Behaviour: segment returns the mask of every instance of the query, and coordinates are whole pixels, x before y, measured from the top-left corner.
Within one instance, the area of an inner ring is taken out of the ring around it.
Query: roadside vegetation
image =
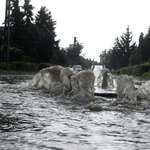
[[[124,67],[118,70],[112,71],[112,73],[116,75],[125,74],[135,76],[140,76],[144,78],[150,78],[150,63],[144,63],[146,64],[142,64],[129,67]]]
[[[92,65],[101,65],[106,68],[110,70],[115,74],[126,74],[130,75],[146,77],[150,77],[150,28],[148,28],[148,31],[145,35],[141,32],[138,43],[132,42],[133,33],[130,31],[130,27],[128,25],[125,32],[123,32],[121,36],[116,38],[113,46],[109,49],[105,49],[100,55],[100,63],[93,60],[84,58],[84,56],[81,56],[82,50],[84,48],[83,44],[76,40],[76,37],[74,37],[74,42],[71,44],[68,43],[68,47],[64,48],[59,46],[60,38],[59,40],[55,40],[57,36],[55,32],[57,22],[53,18],[51,13],[45,6],[41,6],[41,7],[37,14],[34,17],[33,12],[34,7],[31,3],[31,0],[24,0],[24,3],[21,7],[19,4],[19,0],[10,0],[11,5],[10,26],[10,39],[9,58],[9,62],[6,63],[5,52],[3,48],[4,39],[2,34],[0,34],[0,71],[38,71],[43,68],[53,65],[60,65],[66,67],[71,67],[74,65],[81,65],[83,69],[90,69]]]
[[[98,64],[96,61],[89,59],[84,58],[81,54],[83,48],[84,48],[83,44],[74,39],[74,41],[72,44],[68,43],[68,47],[64,48],[59,46],[59,43],[61,39],[57,40],[56,39],[57,36],[55,31],[57,22],[53,18],[51,13],[45,6],[41,6],[41,7],[37,14],[34,17],[33,12],[34,7],[31,3],[31,0],[24,0],[24,3],[21,7],[19,4],[19,0],[10,0],[11,7],[10,16],[10,38],[9,59],[9,63],[6,63],[6,59],[4,53],[6,53],[3,48],[4,39],[2,33],[0,36],[0,70],[11,70],[32,71],[38,70],[46,66],[56,65],[69,66],[77,65],[81,65],[83,69],[88,69],[94,64]]]
[[[126,74],[135,76],[150,77],[150,33],[150,28],[148,29],[148,33],[144,35],[143,33],[140,34],[139,39],[138,46],[135,42],[131,43],[132,41],[133,34],[130,30],[129,26],[127,26],[126,31],[125,33],[122,33],[122,36],[116,38],[115,41],[114,45],[111,49],[105,50],[102,52],[100,56],[101,64],[105,67],[113,71],[111,72],[118,75],[121,74]]]

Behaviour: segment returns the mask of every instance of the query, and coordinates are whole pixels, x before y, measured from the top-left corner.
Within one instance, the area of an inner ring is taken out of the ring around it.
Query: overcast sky
[[[126,32],[126,28],[129,24],[130,29],[133,33],[133,42],[138,42],[139,36],[141,32],[147,33],[148,29],[150,25],[150,0],[31,0],[31,4],[35,7],[34,12],[33,10],[35,16],[39,10],[41,6],[46,6],[52,14],[53,19],[57,22],[56,29],[56,35],[57,35],[56,39],[61,39],[60,47],[67,47],[73,43],[73,37],[77,37],[77,42],[83,43],[84,47],[82,54],[86,58],[91,58],[92,60],[99,61],[99,55],[103,50],[112,48],[114,41],[115,43],[115,38],[121,36],[122,32]],[[5,16],[5,6],[6,0],[1,0],[0,7],[0,26],[4,20]],[[20,0],[20,6],[23,1],[25,0]]]

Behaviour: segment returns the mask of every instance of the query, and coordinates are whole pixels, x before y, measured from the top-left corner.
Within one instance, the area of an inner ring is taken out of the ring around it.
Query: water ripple
[[[0,144],[0,149],[6,150],[9,149],[23,150],[30,149],[35,150],[39,149],[68,150],[85,149],[83,150],[100,149],[149,149],[150,145],[150,117],[149,119],[150,110],[134,111],[125,110],[120,107],[121,111],[115,111],[115,109],[107,109],[97,112],[89,111],[85,105],[77,104],[68,100],[61,99],[60,97],[51,97],[48,92],[41,90],[30,90],[26,88],[32,76],[22,76],[16,77],[6,76],[0,78]],[[103,101],[104,105],[110,102],[110,98],[106,101]]]

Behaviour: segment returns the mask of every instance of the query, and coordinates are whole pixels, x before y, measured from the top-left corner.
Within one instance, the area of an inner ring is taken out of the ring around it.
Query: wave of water
[[[0,149],[5,150],[9,149],[12,150],[29,150],[27,149],[36,150],[40,149],[45,150],[49,149],[56,150],[74,150],[81,149],[88,150],[95,149],[93,150],[110,149],[110,150],[117,149],[149,149],[150,145],[150,109],[142,110],[136,110],[128,109],[122,106],[108,106],[109,103],[115,99],[108,98],[95,97],[100,104],[105,108],[100,111],[90,111],[87,107],[88,104],[77,104],[68,100],[63,99],[59,97],[51,97],[49,93],[43,90],[30,90],[26,88],[32,76],[26,76],[0,76]]]

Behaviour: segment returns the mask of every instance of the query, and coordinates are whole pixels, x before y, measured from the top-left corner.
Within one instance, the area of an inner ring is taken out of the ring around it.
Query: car
[[[81,71],[82,69],[81,65],[73,65],[73,67],[71,67],[78,71]]]

